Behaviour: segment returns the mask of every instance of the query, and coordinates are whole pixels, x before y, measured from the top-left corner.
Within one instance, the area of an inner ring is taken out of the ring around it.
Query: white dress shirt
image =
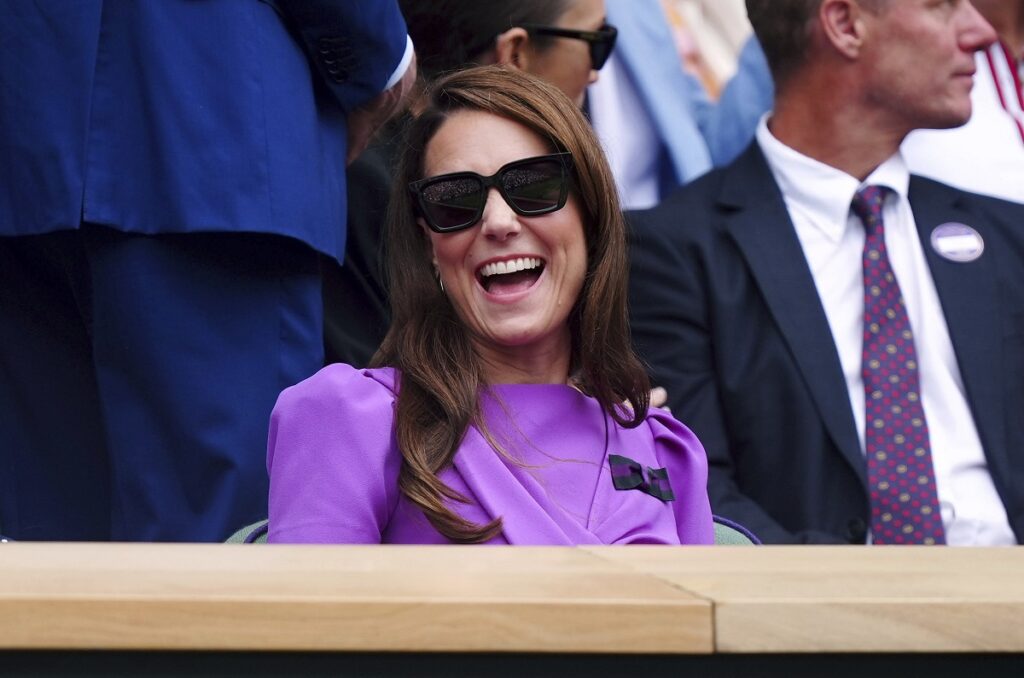
[[[862,252],[865,238],[863,224],[850,208],[855,193],[867,185],[880,185],[891,189],[883,208],[886,247],[905,302],[917,352],[922,396],[947,544],[958,545],[995,545],[1016,543],[1004,508],[994,486],[970,409],[939,298],[924,254],[908,198],[909,170],[898,152],[882,164],[863,182],[837,169],[803,155],[779,142],[767,128],[767,114],[760,122],[756,137],[780,188],[821,299],[842,367],[863,453],[864,449],[865,395],[861,371],[862,354],[863,294]]]
[[[664,152],[653,121],[622,59],[614,51],[601,72],[599,80],[588,88],[588,103],[593,127],[603,147],[618,188],[622,209],[644,209],[652,207],[659,202],[662,188],[661,176]]]

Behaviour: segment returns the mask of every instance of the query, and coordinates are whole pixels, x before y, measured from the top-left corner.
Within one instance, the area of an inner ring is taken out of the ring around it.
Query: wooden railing
[[[202,650],[656,654],[704,655],[746,653],[1024,653],[1024,548],[989,549],[863,547],[611,547],[590,548],[100,544],[10,543],[0,545],[0,648],[11,650]]]

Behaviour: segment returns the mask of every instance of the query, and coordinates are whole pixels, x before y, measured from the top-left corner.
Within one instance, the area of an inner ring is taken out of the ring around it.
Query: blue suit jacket
[[[837,351],[810,271],[779,190],[756,142],[736,162],[683,188],[655,209],[631,215],[634,234],[630,299],[633,331],[641,353],[653,367],[654,382],[668,389],[672,412],[695,431],[709,453],[709,491],[714,512],[747,526],[766,542],[864,542],[869,523],[866,469]],[[1024,544],[1024,325],[1024,206],[970,194],[918,177],[911,177],[909,197],[991,473],[1017,539]],[[972,263],[955,263],[939,257],[927,243],[933,227],[946,222],[963,222],[976,228],[987,244],[983,256]]]
[[[0,235],[24,235],[78,228],[82,220],[140,233],[220,231],[271,233],[294,237],[339,260],[344,253],[346,113],[378,94],[400,62],[406,47],[406,27],[394,0],[279,0],[273,4],[256,0],[166,0],[139,2],[132,0],[3,0],[0,27]]]

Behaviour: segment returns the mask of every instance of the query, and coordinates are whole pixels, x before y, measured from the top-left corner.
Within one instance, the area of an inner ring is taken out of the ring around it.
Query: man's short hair
[[[813,23],[823,0],[745,0],[748,16],[757,37],[763,49],[777,87],[785,82],[805,60],[810,46]],[[859,5],[872,12],[878,12],[888,0],[858,0]]]
[[[749,19],[764,52],[777,87],[781,85],[806,58],[810,40],[812,23],[822,0],[745,0]]]

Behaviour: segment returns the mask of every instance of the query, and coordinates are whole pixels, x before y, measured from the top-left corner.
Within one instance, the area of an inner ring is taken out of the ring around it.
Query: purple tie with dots
[[[868,186],[859,191],[852,202],[852,211],[864,222],[865,240],[863,253],[864,311],[862,374],[865,391],[865,443],[870,497],[872,539],[875,544],[944,544],[945,540],[930,449],[928,429],[921,401],[915,345],[903,298],[886,250],[882,212],[886,189],[878,186]]]

